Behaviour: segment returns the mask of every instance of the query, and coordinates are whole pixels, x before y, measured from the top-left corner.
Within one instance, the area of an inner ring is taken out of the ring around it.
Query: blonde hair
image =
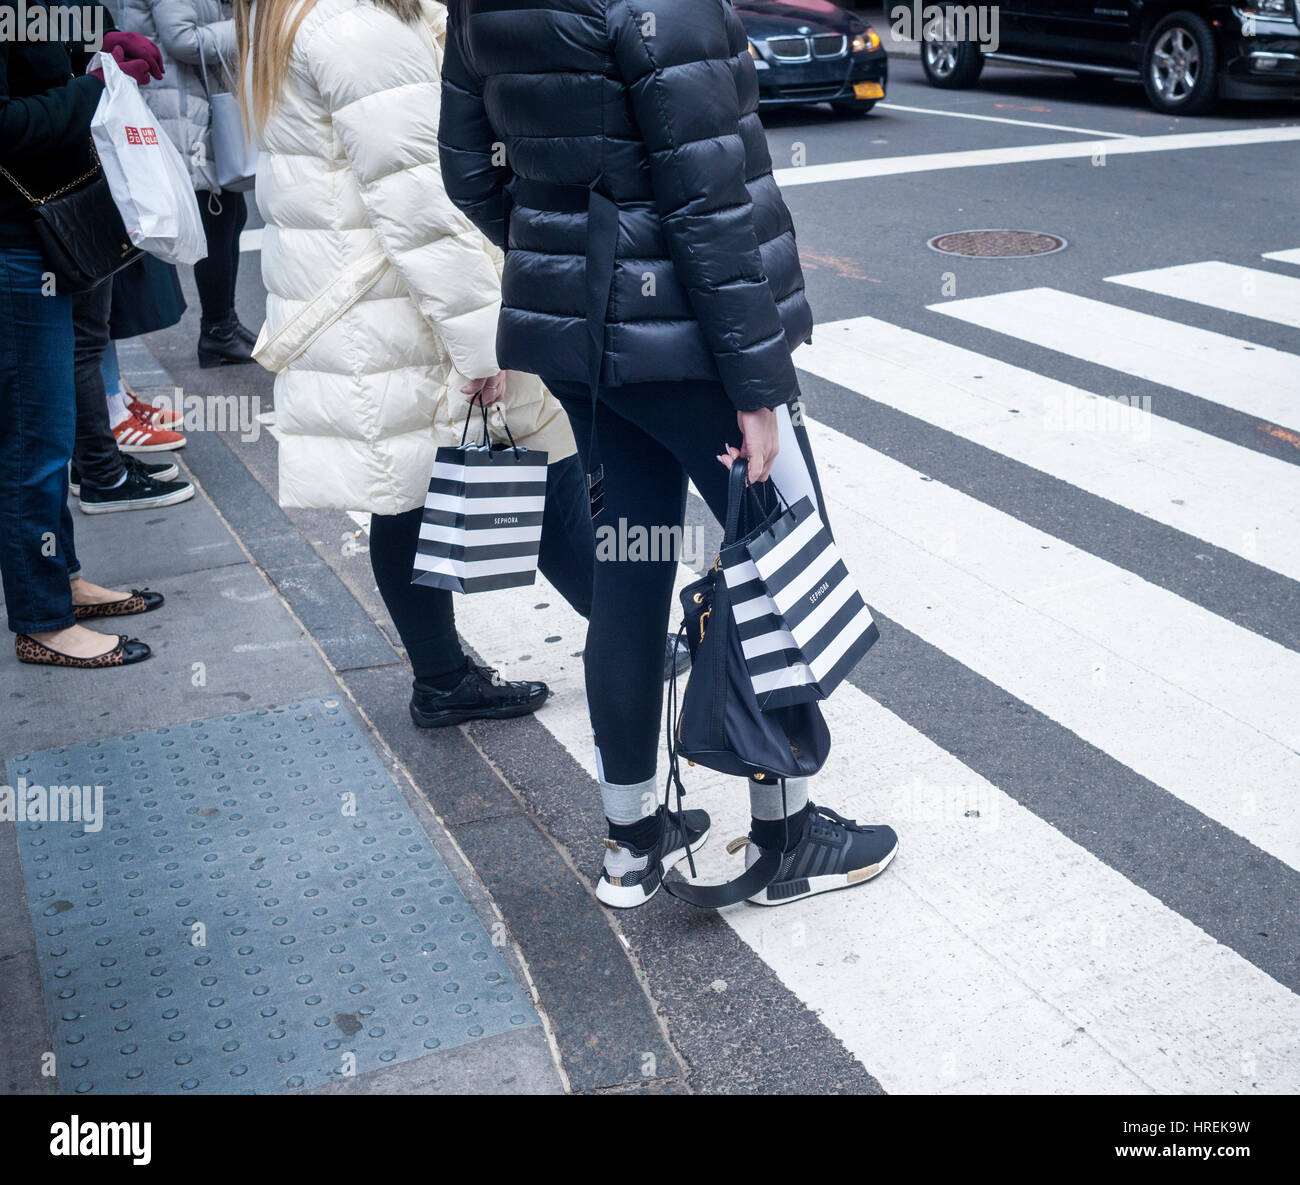
[[[260,131],[277,105],[289,66],[296,36],[303,21],[316,5],[317,0],[257,0],[258,10],[255,25],[252,19],[253,0],[234,0],[234,16],[238,54],[238,78],[237,93],[246,124]],[[414,23],[420,15],[420,0],[368,0],[377,7],[387,10],[405,23]],[[251,86],[246,80],[251,69]]]

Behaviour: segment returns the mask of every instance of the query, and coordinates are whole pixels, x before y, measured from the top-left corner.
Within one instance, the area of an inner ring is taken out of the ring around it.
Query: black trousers
[[[638,383],[601,389],[595,412],[597,451],[604,474],[604,507],[595,526],[600,535],[612,528],[613,538],[632,538],[644,527],[644,538],[664,537],[660,529],[683,526],[688,476],[720,522],[726,518],[727,470],[717,459],[727,444],[741,445],[737,414],[717,382]],[[598,541],[593,603],[585,650],[586,691],[603,780],[616,785],[635,785],[654,777],[662,724],[663,650],[679,557],[669,554],[648,557],[629,548],[626,556]],[[588,386],[542,378],[568,412],[576,440],[585,448],[591,436],[593,409]]]
[[[74,376],[76,393],[76,429],[73,459],[82,482],[97,488],[109,488],[117,485],[124,474],[124,464],[111,429],[101,364],[104,351],[109,341],[109,319],[113,288],[112,281],[106,281],[88,292],[73,296],[74,359]]]
[[[201,218],[207,239],[208,256],[193,266],[201,307],[201,323],[204,328],[226,321],[234,311],[236,287],[240,250],[240,235],[247,221],[247,207],[244,193],[225,191],[219,194],[200,191],[197,195]]]
[[[411,584],[422,511],[418,508],[395,516],[371,515],[370,558],[377,586],[401,638],[417,680],[440,690],[454,685],[466,669],[467,659],[456,632],[452,592]],[[577,455],[549,465],[539,562],[540,571],[577,612],[587,617],[591,613],[594,566],[594,533],[588,509],[584,468]],[[659,657],[662,665],[662,636]]]

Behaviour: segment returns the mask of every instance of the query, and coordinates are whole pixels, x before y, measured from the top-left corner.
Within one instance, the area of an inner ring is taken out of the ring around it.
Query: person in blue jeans
[[[144,590],[125,592],[95,586],[81,576],[68,501],[68,464],[72,454],[76,420],[74,296],[60,292],[39,249],[32,203],[21,191],[43,198],[95,169],[89,125],[103,89],[102,77],[86,73],[89,57],[85,47],[56,41],[0,41],[0,308],[0,567],[9,625],[20,661],[75,667],[119,666],[149,658],[150,649],[139,641],[86,628],[79,621],[147,611],[162,604],[162,595]],[[110,32],[103,43],[140,82],[149,79],[150,42]],[[0,0],[0,15],[20,28],[18,9],[8,0]]]

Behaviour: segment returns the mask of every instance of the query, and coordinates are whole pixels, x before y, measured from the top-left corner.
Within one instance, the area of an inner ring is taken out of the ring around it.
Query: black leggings
[[[417,680],[439,690],[453,686],[466,669],[467,659],[455,629],[453,593],[410,583],[422,513],[420,507],[396,516],[371,515],[370,558],[377,586],[405,648]],[[588,509],[584,470],[576,454],[549,466],[539,563],[540,571],[577,612],[587,617],[591,612],[594,557],[594,536]],[[661,665],[663,641],[659,642]]]
[[[688,476],[720,522],[726,517],[727,471],[717,458],[728,444],[741,445],[736,413],[719,384],[706,382],[636,384],[601,389],[596,412],[597,453],[604,472],[605,502],[596,527],[610,526],[622,537],[622,519],[629,539],[639,525],[652,540],[658,528],[683,525]],[[677,558],[608,558],[603,547],[597,554],[594,597],[585,650],[586,692],[603,780],[614,785],[638,785],[654,776],[662,726],[663,640],[668,627]],[[592,408],[589,389],[581,384],[542,378],[568,411],[576,439],[584,448],[591,434]]]
[[[195,280],[201,304],[201,320],[204,327],[225,322],[234,311],[237,275],[240,252],[240,235],[247,221],[247,207],[244,193],[227,191],[217,194],[199,190],[197,196],[201,218],[207,239],[208,256],[194,265]]]

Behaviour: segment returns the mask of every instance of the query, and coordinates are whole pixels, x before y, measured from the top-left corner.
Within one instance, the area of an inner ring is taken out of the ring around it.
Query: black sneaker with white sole
[[[708,839],[711,819],[704,810],[687,810],[677,813],[661,805],[657,810],[662,822],[658,841],[649,848],[641,849],[609,838],[605,839],[605,858],[596,887],[596,896],[602,903],[615,908],[631,908],[644,904],[657,892],[667,871],[687,857],[687,846],[692,853],[700,849]]]
[[[769,885],[748,899],[755,904],[769,906],[782,905],[813,895],[865,883],[882,873],[898,852],[898,836],[889,826],[864,826],[829,809],[809,803],[803,833],[795,847],[786,853],[776,877]],[[746,868],[756,862],[763,850],[747,836],[731,841],[726,848],[730,854],[746,847]]]
[[[179,477],[179,467],[173,462],[146,462],[131,454],[119,452],[120,457],[128,470],[134,469],[159,481],[173,481]],[[80,496],[81,477],[74,461],[70,466],[69,482],[71,495]]]
[[[534,681],[503,681],[494,669],[476,666],[471,663],[460,683],[450,690],[438,691],[414,681],[409,715],[417,726],[427,728],[452,726],[476,719],[505,719],[525,715],[537,710],[551,694],[546,683]]]
[[[78,495],[80,509],[86,514],[97,514],[171,506],[191,499],[195,492],[192,484],[186,481],[161,481],[138,469],[128,466],[125,482],[115,488],[100,489],[81,482]]]

